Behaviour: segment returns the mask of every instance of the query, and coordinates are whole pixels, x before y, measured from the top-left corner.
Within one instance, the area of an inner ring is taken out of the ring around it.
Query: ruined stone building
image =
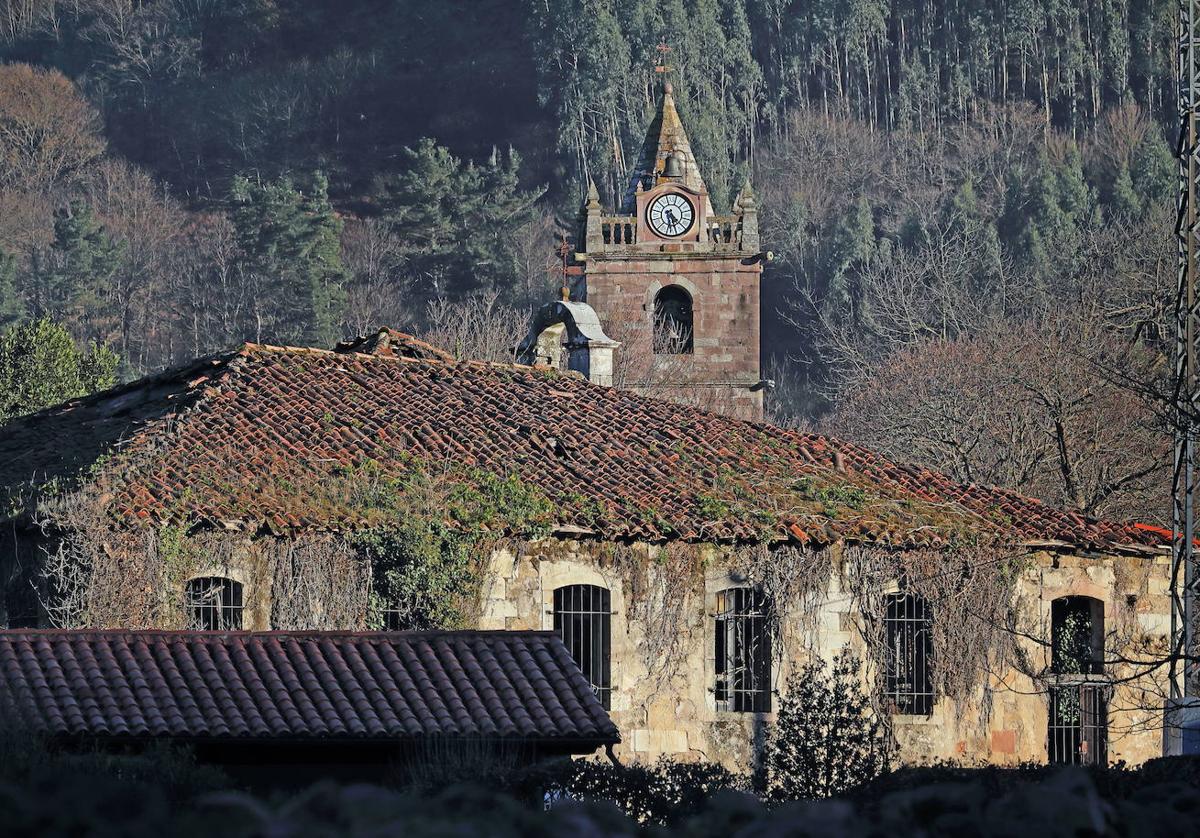
[[[592,379],[749,419],[762,419],[764,382],[760,367],[760,279],[766,254],[760,251],[756,202],[748,181],[742,188],[729,215],[715,214],[705,182],[678,114],[669,82],[663,91],[626,192],[617,207],[606,211],[593,184],[581,213],[573,286],[568,289],[570,303],[593,310],[594,329],[561,337],[574,338],[567,351],[590,345],[592,368],[575,367]],[[574,313],[554,305],[541,319],[538,333]],[[548,362],[557,362],[557,344],[543,342],[541,356]],[[531,337],[523,360],[533,361],[537,354]],[[624,349],[614,357],[609,351],[620,344]]]
[[[1167,534],[1153,527],[1088,519],[1003,490],[963,484],[919,466],[894,462],[848,442],[731,418],[601,385],[548,367],[459,362],[418,341],[386,330],[331,350],[250,345],[12,421],[0,430],[0,482],[6,501],[2,561],[7,624],[215,630],[327,630],[446,627],[553,631],[560,635],[620,732],[619,756],[646,760],[662,754],[746,766],[797,666],[847,647],[861,658],[863,685],[908,760],[1137,762],[1160,753],[1162,682],[1169,627]]]

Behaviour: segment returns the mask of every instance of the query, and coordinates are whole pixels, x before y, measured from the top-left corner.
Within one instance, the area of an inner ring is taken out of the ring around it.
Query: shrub
[[[567,798],[579,801],[610,801],[637,823],[674,825],[701,807],[708,798],[721,791],[747,789],[747,781],[714,762],[681,762],[662,756],[653,765],[635,764],[626,766],[591,760],[574,762],[560,789]]]
[[[891,745],[860,686],[860,661],[844,649],[834,660],[831,672],[827,671],[825,662],[818,657],[789,676],[787,692],[780,702],[776,723],[770,732],[764,754],[761,784],[768,800],[775,803],[798,799],[824,798],[840,794],[877,777],[890,767]]]

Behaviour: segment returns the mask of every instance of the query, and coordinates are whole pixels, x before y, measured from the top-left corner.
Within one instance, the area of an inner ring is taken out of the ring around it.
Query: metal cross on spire
[[[669,72],[674,68],[666,64],[672,49],[665,41],[658,44],[655,48],[659,55],[658,62],[654,68],[655,73],[664,75]]]

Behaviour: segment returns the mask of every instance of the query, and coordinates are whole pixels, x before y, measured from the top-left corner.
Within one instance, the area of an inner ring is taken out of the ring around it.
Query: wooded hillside
[[[683,119],[719,208],[750,174],[762,203],[766,245],[779,255],[765,276],[766,343],[776,354],[776,420],[822,423],[899,457],[922,459],[966,479],[1004,483],[1088,512],[1143,514],[1165,461],[1161,423],[1143,391],[1159,388],[1171,265],[1173,4],[1160,0],[278,0],[0,0],[0,194],[0,326],[45,316],[65,326],[77,342],[108,345],[127,378],[243,340],[325,344],[383,323],[428,333],[459,353],[497,356],[530,309],[557,283],[554,246],[570,227],[588,176],[609,199],[623,185],[667,64]]]

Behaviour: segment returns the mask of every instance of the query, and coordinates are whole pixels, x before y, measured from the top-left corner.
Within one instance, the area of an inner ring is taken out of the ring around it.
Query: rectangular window
[[[886,599],[884,629],[887,646],[885,676],[885,695],[897,713],[915,715],[928,715],[932,713],[934,698],[932,678],[932,614],[923,597],[911,594],[890,594]]]
[[[214,631],[240,631],[243,625],[243,588],[240,582],[221,577],[206,577],[189,580],[186,587],[186,601],[193,630]]]
[[[611,624],[610,590],[594,585],[570,585],[555,589],[553,616],[555,630],[588,680],[604,709],[611,709],[611,646],[610,642]]]
[[[715,696],[717,709],[736,712],[769,712],[771,708],[771,640],[768,619],[768,600],[762,590],[741,587],[728,589],[717,594],[715,638]]]

